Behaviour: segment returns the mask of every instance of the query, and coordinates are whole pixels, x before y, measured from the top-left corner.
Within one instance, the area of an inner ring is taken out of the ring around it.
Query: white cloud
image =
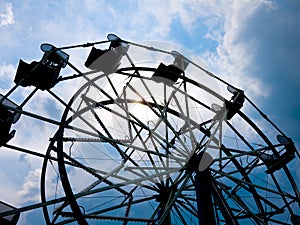
[[[264,7],[271,10],[275,6],[269,1],[255,0],[257,1],[234,1],[226,6],[223,7],[223,12],[219,12],[220,18],[213,21],[209,20],[207,23],[209,30],[205,37],[215,40],[218,44],[216,53],[210,51],[205,54],[204,57],[208,67],[214,71],[223,79],[234,85],[243,89],[249,94],[254,97],[265,97],[269,95],[268,87],[262,87],[264,85],[260,79],[252,74],[249,69],[252,65],[255,51],[251,50],[252,43],[244,43],[240,38],[240,33],[245,29],[247,29],[247,21],[259,7]],[[222,25],[222,20],[225,24]]]
[[[15,23],[14,18],[13,7],[11,3],[7,3],[3,6],[5,7],[5,11],[4,13],[0,13],[0,27],[3,26],[5,26],[10,25]]]
[[[40,183],[40,179],[41,169],[36,169],[32,171],[30,171],[30,172],[26,177],[21,189],[17,194],[18,198],[21,202],[21,204],[24,202],[35,201],[33,202],[38,202],[40,199],[39,191]]]
[[[15,72],[15,67],[13,65],[9,64],[3,64],[1,65],[0,66],[0,81],[1,79],[0,88],[0,93],[2,94],[7,91],[7,90],[13,86],[13,83],[12,74],[16,73]]]
[[[130,5],[130,10],[125,12],[123,16],[130,19],[120,20],[121,26],[125,28],[130,31],[128,36],[136,36],[130,34],[136,34],[139,39],[150,39],[176,41],[176,37],[170,36],[172,28],[179,25],[175,23],[181,23],[185,30],[192,37],[200,34],[199,41],[201,40],[200,35],[217,43],[216,52],[209,50],[202,56],[206,62],[209,70],[214,70],[217,74],[230,83],[246,90],[250,95],[266,97],[269,93],[267,87],[262,88],[263,85],[260,79],[249,72],[249,67],[253,64],[254,51],[251,49],[252,43],[245,43],[240,40],[240,33],[247,27],[247,21],[258,9],[263,7],[270,10],[274,9],[275,5],[270,1],[257,0],[253,1],[233,1],[229,4],[224,1],[197,1],[192,0],[188,1],[178,1],[174,2],[166,1],[165,2],[157,1],[152,2],[146,1],[139,1],[135,9],[139,9],[132,14],[132,5]],[[201,26],[206,26],[207,30],[203,33],[199,34],[197,30]],[[114,13],[111,14],[118,15],[118,9],[111,9]],[[125,29],[120,31],[126,33]],[[114,21],[114,16],[111,19]]]
[[[247,95],[264,97],[269,95],[269,90],[262,82],[260,78],[249,72],[249,67],[252,66],[255,52],[251,47],[256,40],[252,39],[246,43],[242,41],[240,35],[247,27],[247,22],[259,9],[274,10],[275,6],[273,1],[258,0],[248,1],[239,0],[227,1],[202,1],[198,0],[158,1],[106,1],[86,0],[85,2],[73,1],[61,1],[57,2],[51,1],[50,5],[41,6],[33,1],[25,4],[21,2],[14,6],[10,3],[6,3],[0,12],[0,28],[13,24],[17,21],[15,28],[8,34],[0,34],[6,37],[3,42],[6,47],[10,42],[17,43],[8,51],[0,46],[6,62],[0,66],[0,90],[2,94],[14,85],[13,80],[16,69],[14,65],[15,61],[10,61],[7,55],[21,58],[34,59],[41,56],[37,46],[46,41],[58,46],[96,41],[104,39],[107,33],[112,32],[129,41],[153,40],[166,41],[176,41],[178,37],[171,36],[173,28],[180,24],[191,38],[196,36],[197,44],[202,45],[200,41],[202,36],[216,43],[216,49],[209,49],[202,55],[209,69],[213,71],[223,79],[245,90]],[[13,169],[23,172],[23,178],[17,182],[8,177],[14,175],[14,171],[0,172],[0,178],[6,182],[5,188],[1,187],[2,193],[8,192],[6,199],[22,204],[16,198],[23,200],[38,200],[38,192],[41,160],[29,156],[25,163]],[[23,116],[13,128],[17,130],[16,137],[9,143],[45,153],[48,144],[48,140],[53,134],[56,128],[46,123],[36,121]],[[39,97],[26,106],[25,110],[45,116],[52,116],[48,110],[58,111],[62,108],[54,107],[49,109],[47,93],[38,92]],[[56,85],[52,90],[64,99],[68,99],[78,87],[78,83],[67,82]],[[70,60],[73,64],[82,66],[89,49],[85,49],[83,54],[74,50],[66,51],[71,55]],[[30,88],[19,88],[13,97],[19,96],[19,100],[29,95]],[[207,29],[202,34],[196,29],[204,25]],[[10,162],[16,162],[18,157],[9,157]],[[1,152],[2,161],[8,155]],[[188,45],[189,39],[182,43],[182,45]],[[14,18],[14,13],[18,17]],[[19,21],[19,17],[23,19]]]

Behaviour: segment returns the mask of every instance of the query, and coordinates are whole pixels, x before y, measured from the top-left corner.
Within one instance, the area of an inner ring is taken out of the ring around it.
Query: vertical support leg
[[[216,224],[213,205],[212,198],[212,190],[211,179],[211,175],[208,169],[201,171],[202,172],[197,171],[195,177],[195,184],[197,203],[198,211],[199,225],[216,225]]]

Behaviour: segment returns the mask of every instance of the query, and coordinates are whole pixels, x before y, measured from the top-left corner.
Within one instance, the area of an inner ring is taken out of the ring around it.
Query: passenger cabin
[[[1,126],[0,133],[0,146],[4,145],[10,140],[14,137],[16,131],[14,130],[11,131],[11,126],[18,121],[21,115],[20,113],[6,107],[10,107],[15,109],[20,108],[15,103],[6,98],[2,95],[0,93],[0,103],[1,101],[0,110],[0,128]]]
[[[104,50],[98,49],[94,47],[91,50],[87,59],[85,63],[85,66],[90,69],[96,71],[101,71],[108,74],[111,73],[115,72],[118,68],[120,64],[120,62],[123,56],[126,55],[127,51],[128,51],[129,45],[123,41],[118,37],[116,35],[110,34],[109,33],[108,38],[111,42],[109,48]]]
[[[225,100],[225,104],[227,112],[227,117],[226,115],[227,120],[229,120],[242,108],[245,98],[244,92],[241,90],[235,88],[231,86],[229,86],[228,85],[227,90],[233,94],[233,95],[230,101]]]
[[[161,82],[165,83],[169,85],[173,85],[184,72],[187,67],[188,67],[189,63],[180,53],[176,51],[172,51],[171,53],[174,58],[174,63],[167,66],[161,62],[151,78],[156,82]]]
[[[214,118],[215,120],[219,120],[225,118],[228,120],[232,119],[233,116],[242,108],[245,98],[244,91],[238,89],[231,86],[227,86],[227,90],[231,93],[233,94],[230,101],[229,101],[225,99],[223,106],[219,106],[218,104],[214,103],[212,104],[211,108],[216,114]],[[225,114],[226,112],[226,116]]]
[[[42,59],[38,62],[34,61],[29,64],[20,59],[14,82],[24,87],[30,86],[34,86],[42,90],[46,90],[50,89],[55,86],[58,82],[59,75],[62,68],[66,67],[69,57],[69,55],[62,51],[49,44],[42,44],[41,49],[44,53]]]
[[[179,68],[173,65],[170,65],[166,66],[165,64],[161,63],[160,64],[154,73],[152,77],[152,81],[153,80],[156,82],[162,82],[167,84],[172,85],[176,82],[181,75],[182,75],[183,71]]]
[[[261,153],[259,153],[259,156],[263,162],[264,162],[267,167],[266,173],[270,174],[275,172],[276,171],[281,169],[291,161],[295,158],[295,154],[297,150],[292,140],[292,139],[286,137],[278,134],[277,139],[279,142],[284,148],[280,151],[278,153],[279,157],[273,154]]]

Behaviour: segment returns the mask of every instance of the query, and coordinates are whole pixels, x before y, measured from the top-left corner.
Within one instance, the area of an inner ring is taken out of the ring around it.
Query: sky
[[[114,33],[126,40],[135,42],[154,41],[170,42],[182,46],[201,58],[208,69],[223,79],[245,91],[246,95],[258,105],[260,109],[291,138],[300,149],[300,104],[299,100],[300,94],[300,62],[300,30],[299,26],[300,16],[300,2],[296,0],[209,0],[169,0],[165,1],[135,0],[124,1],[118,0],[111,1],[101,0],[50,0],[41,2],[36,0],[12,1],[0,0],[0,93],[4,94],[14,86],[13,82],[19,59],[29,62],[35,60],[39,60],[42,54],[39,48],[40,44],[47,42],[59,47],[96,41],[105,40],[108,33]],[[0,151],[0,200],[16,206],[22,205],[25,201],[38,200],[39,177],[42,161],[38,158],[11,151],[2,147]],[[49,137],[57,127],[50,125],[21,119],[14,127],[26,132],[21,135],[17,135],[10,143],[31,148],[43,153],[46,149]],[[47,101],[48,94],[40,92],[34,101],[28,105],[27,109],[40,115],[50,116],[59,116],[60,107]],[[11,99],[19,104],[32,89],[28,88],[18,88]],[[20,219],[20,225],[31,224],[32,218],[40,218],[36,215],[27,214]],[[70,53],[73,64],[82,62],[86,56],[75,52]],[[64,90],[59,93],[68,100],[75,86],[66,86]],[[32,137],[31,130],[36,130],[36,135]]]

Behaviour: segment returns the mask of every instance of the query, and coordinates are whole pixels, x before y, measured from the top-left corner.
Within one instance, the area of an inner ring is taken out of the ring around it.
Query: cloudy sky
[[[244,90],[247,96],[251,99],[300,147],[300,87],[300,30],[299,26],[300,16],[300,1],[296,0],[214,0],[209,1],[201,0],[170,0],[166,1],[134,0],[127,1],[117,0],[113,1],[101,0],[50,0],[46,1],[30,0],[19,1],[0,0],[0,91],[3,95],[14,85],[13,81],[18,63],[21,58],[27,62],[40,59],[41,55],[39,47],[41,43],[48,42],[58,47],[95,41],[104,40],[108,33],[115,33],[124,39],[136,42],[153,40],[170,42],[175,43],[188,49],[201,58],[209,70],[236,86]],[[29,200],[38,199],[39,175],[42,161],[33,157],[10,151],[2,147],[0,154],[0,178],[1,182],[0,191],[0,200],[18,206]],[[25,130],[26,135],[16,136],[12,143],[45,152],[49,136],[43,138],[42,134],[54,133],[56,126],[34,123],[30,120],[19,121],[18,126]],[[54,114],[55,105],[47,104],[47,94],[42,93],[28,109],[37,111],[42,115]],[[12,97],[19,104],[32,89],[25,88],[16,91]],[[74,51],[74,56],[70,52],[72,62],[77,63],[84,60],[87,55],[81,56]],[[41,137],[32,138],[27,130],[39,129]],[[28,216],[20,219],[20,225],[30,224]],[[41,143],[42,138],[46,140],[46,144]]]

